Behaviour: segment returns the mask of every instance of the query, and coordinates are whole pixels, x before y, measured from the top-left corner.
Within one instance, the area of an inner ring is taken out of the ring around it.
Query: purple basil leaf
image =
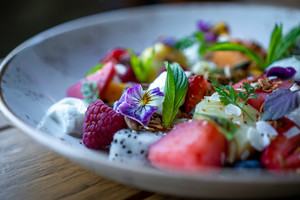
[[[277,67],[273,67],[266,71],[266,75],[267,77],[272,76],[276,76],[281,79],[289,79],[293,77],[296,73],[296,70],[292,67],[287,67],[287,68],[276,66]]]
[[[281,88],[275,90],[269,95],[267,97],[263,108],[264,112],[262,116],[262,120],[275,120],[284,117],[284,115],[288,114],[299,106],[299,93],[298,95],[299,90],[293,91],[287,88]]]

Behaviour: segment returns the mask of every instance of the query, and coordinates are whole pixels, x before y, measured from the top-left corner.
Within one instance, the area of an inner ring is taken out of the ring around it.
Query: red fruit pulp
[[[156,143],[151,146],[148,154],[148,158],[153,166],[163,170],[170,170],[186,172],[195,172],[210,168],[219,168],[225,164],[227,146],[227,142],[225,137],[212,122],[205,120],[199,120],[195,121],[181,123],[175,126],[169,133]]]

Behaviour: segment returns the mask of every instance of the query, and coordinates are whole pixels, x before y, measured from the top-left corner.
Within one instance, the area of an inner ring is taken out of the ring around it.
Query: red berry
[[[128,51],[124,48],[115,48],[111,50],[101,59],[101,61],[99,62],[106,63],[112,61],[115,63],[118,63],[122,57],[126,56],[130,56]]]
[[[112,62],[107,62],[103,67],[103,68],[88,76],[86,78],[81,80],[69,88],[68,88],[67,92],[67,96],[70,97],[74,97],[82,99],[84,99],[81,89],[82,87],[82,83],[85,82],[96,81],[97,83],[97,90],[99,93],[100,97],[104,95],[105,94],[109,84],[112,80],[116,72],[115,69],[115,64]]]
[[[277,129],[278,134],[279,134],[275,139],[271,141],[270,145],[265,149],[264,150],[261,156],[261,162],[265,168],[270,169],[275,169],[279,170],[286,169],[296,169],[300,168],[300,134],[294,136],[289,138],[284,135],[285,131],[286,132],[295,125],[294,123],[286,119],[284,119],[285,123],[286,123],[284,127],[280,129]]]
[[[83,142],[86,147],[93,149],[99,149],[103,148],[107,146],[111,143],[113,139],[113,135],[118,131],[124,128],[126,128],[126,124],[123,116],[115,111],[111,108],[104,104],[102,100],[97,99],[91,104],[88,107],[85,115],[83,131]]]
[[[179,124],[160,140],[152,145],[149,149],[148,154],[148,158],[151,164],[158,169],[179,171],[186,172],[194,172],[203,170],[209,168],[218,168],[224,165],[225,163],[227,147],[227,141],[225,137],[212,122],[205,120],[197,120],[199,121],[185,122]]]
[[[248,100],[248,101],[246,102],[259,111],[260,111],[261,107],[264,103],[267,97],[272,91],[268,92],[264,91],[261,89],[255,91],[255,94],[259,96],[260,97],[253,98]],[[276,89],[277,88],[288,88],[292,87],[293,83],[290,83],[292,82],[286,80],[282,80],[278,78],[271,80],[272,87],[275,85],[277,85]],[[233,86],[235,89],[240,88],[243,86],[243,82],[245,82],[250,83],[251,81],[247,79],[244,79],[234,85]],[[262,79],[267,79],[264,77],[259,77]],[[253,78],[258,78],[258,76],[254,76]]]
[[[100,62],[104,63],[111,62],[115,63],[115,69],[117,74],[122,82],[138,82],[131,66],[130,60],[131,58],[131,56],[128,50],[124,48],[114,48],[105,55],[104,58],[102,58]],[[121,64],[122,65],[117,65],[117,64]]]
[[[204,79],[202,75],[198,74],[197,75],[193,75],[188,78],[188,89],[186,97],[185,102],[184,108],[186,113],[189,113],[201,100],[205,95],[207,91],[210,87],[210,84]]]

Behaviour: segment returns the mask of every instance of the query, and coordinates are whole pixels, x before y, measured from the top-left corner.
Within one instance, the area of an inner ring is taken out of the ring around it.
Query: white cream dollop
[[[80,137],[82,133],[83,126],[85,113],[87,109],[87,106],[83,100],[76,98],[70,97],[66,97],[51,106],[48,110],[45,117],[45,121],[49,118],[53,120],[61,127],[63,132],[66,134],[74,135],[75,136]]]

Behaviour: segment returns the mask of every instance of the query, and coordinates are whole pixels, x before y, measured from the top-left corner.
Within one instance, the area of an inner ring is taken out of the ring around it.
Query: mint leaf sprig
[[[206,51],[238,51],[246,54],[250,60],[256,62],[259,67],[263,70],[265,70],[269,65],[278,60],[282,58],[288,49],[296,42],[298,37],[300,37],[300,25],[297,26],[292,29],[284,36],[283,37],[282,28],[282,24],[278,25],[276,24],[272,32],[269,45],[268,51],[266,57],[266,59],[264,60],[258,56],[255,52],[246,47],[245,46],[229,42],[224,42],[216,43],[207,48]]]
[[[243,82],[243,84],[242,89],[243,87],[245,91],[239,91],[237,92],[233,87],[229,85],[225,85],[225,86],[218,83],[214,76],[211,74],[210,73],[211,78],[210,80],[215,91],[219,94],[220,102],[221,102],[225,105],[232,104],[236,106],[242,110],[242,112],[246,114],[253,123],[254,121],[254,120],[244,108],[246,104],[246,103],[249,99],[259,97],[259,96],[255,94],[255,90],[254,89],[249,83],[245,82]],[[240,98],[244,101],[242,105],[242,106],[237,103],[238,98]]]
[[[154,57],[154,47],[152,53],[152,54],[145,62],[139,58],[135,52],[131,49],[128,49],[128,51],[130,54],[131,55],[130,62],[132,69],[138,81],[142,83],[146,82],[148,77],[151,66],[152,61]]]
[[[165,66],[167,69],[167,75],[165,83],[165,91],[164,89],[165,98],[163,104],[162,121],[164,126],[166,127],[170,127],[170,126],[173,121],[182,102],[183,101],[187,91],[188,87],[188,80],[186,75],[184,71],[178,63],[174,63],[170,64],[167,62],[165,62]]]

